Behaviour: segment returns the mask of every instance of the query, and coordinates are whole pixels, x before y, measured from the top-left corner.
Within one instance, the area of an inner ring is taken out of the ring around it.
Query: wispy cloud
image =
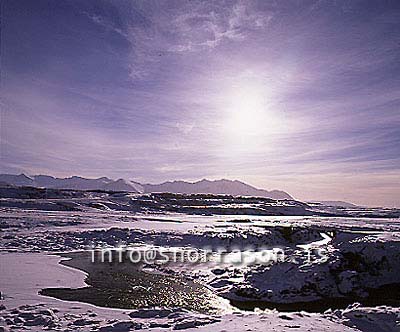
[[[238,41],[242,40],[252,31],[259,29],[266,28],[269,22],[272,18],[272,13],[261,13],[256,11],[251,2],[240,1],[230,5],[222,4],[218,7],[212,6],[205,2],[198,4],[187,11],[187,13],[179,14],[175,17],[171,23],[172,29],[177,33],[179,42],[169,48],[170,51],[177,52],[197,51],[218,46],[224,39],[234,41]]]
[[[116,27],[113,23],[113,22],[100,15],[86,12],[87,11],[83,11],[82,14],[86,15],[92,22],[106,29],[106,30],[114,32],[118,34],[127,39],[129,39],[127,33],[121,28]]]
[[[137,8],[128,10],[124,7],[125,12],[120,12],[124,22],[124,28],[116,27],[113,22],[99,14],[83,12],[92,22],[110,31],[116,32],[129,41],[131,48],[130,76],[134,81],[146,78],[152,71],[156,70],[161,58],[171,53],[183,54],[190,52],[199,52],[212,50],[224,41],[239,42],[255,31],[265,29],[268,25],[273,16],[272,12],[260,11],[250,2],[238,0],[240,1],[214,3],[199,1],[180,3],[179,8],[169,8],[168,3],[150,3],[139,10]],[[143,16],[148,13],[144,23]]]

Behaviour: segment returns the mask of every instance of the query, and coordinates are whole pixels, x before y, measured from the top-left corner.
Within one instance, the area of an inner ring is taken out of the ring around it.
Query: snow
[[[400,282],[400,221],[394,218],[378,218],[302,216],[291,217],[239,215],[219,215],[209,216],[174,213],[133,213],[128,211],[104,210],[88,208],[82,211],[47,211],[4,208],[0,210],[1,219],[0,248],[0,289],[4,298],[0,303],[0,329],[43,331],[128,331],[133,330],[242,331],[399,331],[400,308],[393,306],[381,304],[368,307],[359,304],[317,313],[306,312],[300,308],[288,313],[285,309],[244,311],[233,307],[225,313],[217,315],[206,315],[177,308],[156,308],[132,310],[103,308],[80,302],[68,302],[38,295],[39,290],[51,287],[64,287],[77,288],[86,286],[84,272],[58,264],[63,259],[56,253],[87,249],[91,243],[114,245],[123,242],[142,248],[157,248],[172,250],[189,248],[201,251],[206,246],[214,251],[221,247],[238,250],[221,264],[213,255],[209,261],[201,264],[171,263],[165,266],[145,267],[155,273],[179,274],[206,285],[217,295],[237,301],[263,300],[282,305],[357,295],[362,299],[370,287],[377,287]],[[274,264],[252,264],[261,249],[271,249],[276,247],[283,248],[288,259]],[[247,254],[250,262],[235,265],[233,258],[239,254]],[[310,250],[324,249],[326,257],[319,257],[314,250],[310,257],[304,253]],[[31,204],[47,204],[36,201]]]

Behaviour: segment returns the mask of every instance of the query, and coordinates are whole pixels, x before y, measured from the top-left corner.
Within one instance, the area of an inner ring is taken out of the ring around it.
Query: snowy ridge
[[[106,177],[91,179],[77,176],[73,176],[68,178],[57,178],[46,175],[36,175],[29,177],[23,174],[18,175],[6,174],[0,174],[0,182],[16,186],[27,186],[57,189],[94,190],[119,191],[123,191],[135,193],[154,193],[163,192],[187,194],[216,194],[265,197],[275,199],[293,199],[289,194],[283,191],[277,190],[267,191],[269,190],[259,189],[237,180],[227,180],[225,179],[212,181],[204,179],[194,183],[182,181],[165,182],[160,184],[141,184],[134,181],[123,179],[113,180]]]

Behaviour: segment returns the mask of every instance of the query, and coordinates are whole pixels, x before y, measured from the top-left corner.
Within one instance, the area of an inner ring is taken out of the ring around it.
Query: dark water
[[[231,305],[242,310],[252,311],[256,308],[265,309],[276,309],[279,311],[302,311],[322,313],[329,309],[344,309],[349,305],[358,302],[365,306],[376,306],[385,305],[397,307],[400,307],[400,283],[395,284],[386,285],[376,289],[372,289],[368,290],[369,296],[364,298],[355,297],[337,298],[328,298],[310,302],[280,303],[275,303],[264,301],[238,301],[232,300],[230,301]]]
[[[41,290],[40,294],[57,298],[62,300],[77,301],[83,302],[105,307],[132,309],[148,307],[177,307],[201,313],[218,313],[223,307],[222,300],[207,288],[182,276],[168,274],[145,272],[142,267],[129,262],[117,263],[91,263],[89,254],[83,252],[67,254],[73,259],[67,261],[63,261],[62,264],[82,270],[89,274],[85,282],[90,286],[76,289],[66,288],[48,288]]]

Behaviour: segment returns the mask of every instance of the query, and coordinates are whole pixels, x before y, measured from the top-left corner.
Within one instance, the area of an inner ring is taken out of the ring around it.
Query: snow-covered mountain
[[[284,191],[276,190],[268,191],[263,189],[259,189],[237,180],[226,180],[226,179],[210,181],[205,179],[193,183],[184,181],[165,182],[160,184],[142,184],[133,181],[122,179],[114,180],[104,177],[92,179],[75,176],[67,178],[57,178],[45,175],[37,175],[29,177],[23,174],[18,175],[4,174],[0,174],[0,182],[16,186],[27,186],[60,189],[91,190],[124,191],[139,193],[151,193],[164,192],[188,194],[195,194],[199,193],[206,194],[219,194],[266,197],[274,199],[293,199],[290,195]]]
[[[107,184],[102,188],[103,190],[112,191],[123,191],[132,192],[143,193],[143,187],[138,183],[131,181],[126,180],[121,178],[115,181],[111,182]]]
[[[95,179],[90,179],[77,176],[73,176],[68,178],[56,178],[51,176],[43,175],[37,175],[32,177],[34,182],[34,186],[41,187],[50,188],[65,189],[88,190],[97,190],[102,189],[106,186],[114,182],[114,181],[108,178],[104,177],[99,178]]]
[[[138,193],[144,192],[142,186],[135,182],[122,179],[114,180],[104,177],[93,179],[85,178],[77,176],[73,176],[68,178],[57,178],[45,175],[37,175],[30,177],[23,174],[18,175],[4,174],[0,174],[0,182],[8,183],[8,184],[16,186],[25,186],[40,187],[56,189],[92,190],[122,191],[126,191]]]
[[[292,197],[287,193],[283,191],[277,190],[268,191],[263,189],[259,189],[237,180],[227,180],[225,179],[212,181],[205,179],[192,183],[183,181],[163,182],[165,183],[155,185],[149,184],[144,185],[145,192],[165,192],[189,194],[196,193],[223,194],[231,195],[258,196],[276,199],[292,199]]]
[[[35,186],[35,182],[34,182],[33,178],[27,176],[23,174],[18,175],[8,174],[0,174],[0,181],[11,185],[18,186]]]

